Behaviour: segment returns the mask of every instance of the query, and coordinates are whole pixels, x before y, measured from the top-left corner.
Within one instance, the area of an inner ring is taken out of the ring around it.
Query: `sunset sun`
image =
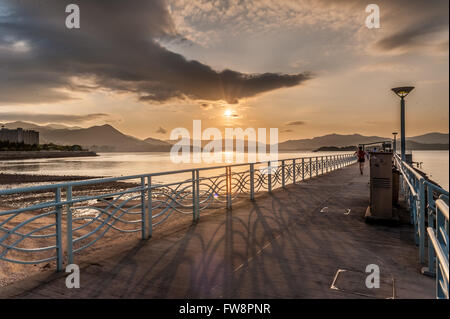
[[[143,299],[143,309],[171,317],[266,317],[307,316],[305,305],[312,299],[312,310],[340,311],[335,304],[326,307],[329,299],[397,299],[449,299],[449,82],[449,0],[263,0],[62,0],[0,0],[0,299]],[[357,313],[356,309],[342,303],[345,313]],[[17,316],[23,307],[10,307]],[[380,313],[392,312],[378,307]]]
[[[233,113],[233,111],[229,109],[227,109],[226,111],[225,109],[224,116],[227,117],[232,117]]]

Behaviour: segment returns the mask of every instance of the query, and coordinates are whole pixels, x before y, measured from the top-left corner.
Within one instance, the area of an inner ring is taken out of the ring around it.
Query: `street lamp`
[[[404,98],[415,88],[411,86],[407,86],[409,87],[401,87],[393,88],[392,91],[401,98],[401,157],[402,161],[406,161],[405,150],[405,102]]]
[[[396,137],[398,133],[399,132],[394,132],[392,133],[393,135],[393,149],[395,155],[397,151],[397,149]]]

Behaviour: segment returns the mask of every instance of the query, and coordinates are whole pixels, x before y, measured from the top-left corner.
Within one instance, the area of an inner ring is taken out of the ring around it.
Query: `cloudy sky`
[[[192,128],[192,119],[201,119],[204,127],[278,127],[281,140],[311,137],[331,133],[356,133],[388,136],[399,127],[399,101],[389,89],[395,86],[412,85],[416,88],[407,99],[407,135],[416,135],[433,131],[448,132],[449,118],[449,35],[448,0],[387,0],[370,2],[354,0],[337,1],[325,0],[114,0],[104,1],[82,0],[0,0],[0,122],[23,120],[40,124],[59,123],[84,127],[108,123],[128,134],[140,137],[167,138],[174,127]],[[67,29],[65,7],[70,3],[78,3],[81,13],[81,29]],[[380,9],[380,29],[368,29],[364,23],[368,14],[364,10],[369,3],[376,3]]]

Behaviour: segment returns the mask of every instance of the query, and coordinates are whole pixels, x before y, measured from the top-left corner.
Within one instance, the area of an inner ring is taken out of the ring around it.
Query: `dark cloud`
[[[382,51],[390,51],[396,49],[401,49],[405,50],[421,48],[429,48],[429,37],[442,31],[448,30],[449,24],[449,0],[379,0],[371,3],[378,4],[380,11],[380,22],[383,36],[375,44],[375,48]],[[364,2],[360,0],[319,0],[322,5],[334,10],[342,10],[363,11],[370,2]],[[435,49],[442,50],[442,44]],[[371,31],[376,32],[376,30]]]
[[[158,129],[157,131],[156,129],[156,133],[162,134],[166,134],[167,132],[167,130],[160,126]]]
[[[231,70],[217,71],[200,62],[187,60],[182,56],[166,49],[156,41],[162,38],[179,38],[164,0],[133,0],[129,1],[117,0],[102,1],[80,0],[76,1],[81,10],[81,29],[66,29],[65,24],[65,7],[73,1],[56,0],[30,1],[3,0],[0,11],[0,103],[24,102],[28,103],[53,102],[71,98],[70,91],[80,91],[93,90],[100,87],[120,92],[128,92],[135,93],[141,101],[165,101],[172,98],[185,98],[212,100],[225,100],[230,103],[235,103],[240,99],[279,88],[295,86],[310,78],[308,73],[290,75],[273,73],[255,74],[246,74]],[[87,78],[94,82],[92,86],[73,79]]]
[[[435,35],[443,31],[448,30],[449,22],[449,0],[435,0],[431,1],[419,0],[400,0],[396,1],[383,2],[380,11],[381,23],[385,22],[383,28],[388,34],[375,43],[375,47],[382,50],[388,51],[396,49],[404,49],[404,50],[429,47],[429,40]]]
[[[405,49],[413,48],[422,46],[426,44],[429,37],[447,28],[449,23],[448,16],[438,15],[424,21],[418,21],[414,24],[401,29],[397,32],[380,40],[375,44],[377,48],[387,51],[400,48]]]
[[[300,126],[305,125],[305,122],[303,121],[292,121],[285,124],[288,126]]]
[[[103,113],[99,113],[80,115],[54,114],[37,113],[15,112],[0,112],[0,120],[7,121],[29,121],[37,123],[49,123],[53,122],[74,124],[97,120],[105,120],[110,119],[110,115]]]

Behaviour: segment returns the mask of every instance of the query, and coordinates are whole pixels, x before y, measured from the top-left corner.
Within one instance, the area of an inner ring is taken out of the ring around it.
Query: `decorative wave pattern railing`
[[[448,292],[449,284],[449,229],[448,216],[449,192],[443,189],[427,180],[412,167],[395,154],[395,165],[401,174],[402,180],[401,187],[411,214],[411,222],[414,226],[415,232],[415,242],[419,247],[419,258],[421,263],[425,264],[425,247],[426,243],[428,247],[428,256],[427,260],[428,266],[423,268],[422,271],[425,275],[436,276],[437,298],[449,298]]]
[[[0,199],[23,201],[19,207],[0,212],[0,260],[23,264],[36,264],[55,261],[57,270],[63,270],[63,263],[72,264],[74,260],[74,255],[116,232],[129,233],[140,233],[143,240],[151,237],[153,229],[166,221],[175,214],[192,216],[193,221],[199,220],[200,212],[210,209],[225,208],[230,209],[233,203],[243,199],[254,200],[257,193],[270,192],[274,189],[305,180],[354,163],[356,160],[352,153],[342,155],[301,158],[246,164],[240,164],[111,178],[107,178],[21,188],[0,190]],[[35,199],[29,205],[24,199],[27,194]],[[156,183],[157,179],[177,181],[168,183]]]

